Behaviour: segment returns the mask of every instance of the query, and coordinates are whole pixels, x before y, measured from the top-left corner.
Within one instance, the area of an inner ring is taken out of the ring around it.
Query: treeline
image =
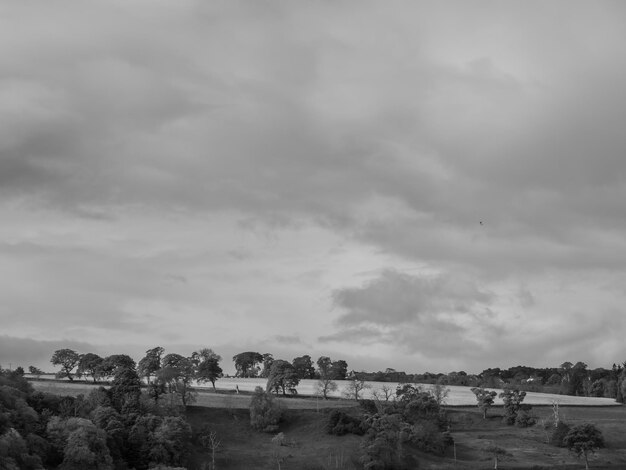
[[[87,395],[69,396],[63,397],[34,390],[30,382],[24,379],[21,367],[14,371],[0,370],[0,468],[10,470],[39,470],[47,468],[111,470],[132,468],[139,470],[151,468],[171,469],[185,465],[192,436],[191,428],[184,416],[179,396],[171,392],[155,397],[142,390],[139,376],[133,362],[119,365],[111,372],[111,382],[108,388],[96,387]]]
[[[364,381],[453,385],[489,388],[515,387],[521,390],[579,396],[613,398],[622,403],[626,394],[626,374],[624,364],[614,365],[610,369],[602,368],[589,369],[584,362],[566,362],[557,367],[541,368],[518,365],[507,369],[489,368],[478,374],[469,374],[464,371],[455,371],[448,373],[435,373],[411,374],[389,368],[384,371],[370,372],[349,371],[346,360],[332,360],[326,356],[321,356],[314,362],[310,355],[299,356],[291,360],[275,359],[271,353],[245,351],[232,357],[237,377],[273,379],[268,382],[268,389],[272,388],[283,393],[295,393],[299,381],[303,379],[313,379],[330,381],[357,378]],[[189,356],[174,354],[163,355],[163,347],[150,349],[137,365],[137,371],[152,387],[189,389],[189,381],[211,383],[215,389],[215,382],[224,375],[219,364],[222,358],[210,349],[197,350]],[[94,381],[107,380],[118,366],[133,362],[131,357],[124,355],[114,355],[103,358],[93,353],[80,354],[68,348],[54,352],[51,362],[61,368],[57,375],[72,380],[76,377],[85,377]],[[183,397],[187,401],[187,394],[183,393]]]
[[[613,364],[611,369],[601,368],[589,369],[586,363],[580,362],[575,363],[565,362],[558,367],[552,368],[538,368],[526,366],[517,366],[506,369],[494,368],[485,369],[479,374],[469,374],[464,371],[455,371],[447,374],[439,373],[410,374],[392,369],[375,372],[358,372],[359,378],[367,381],[414,383],[452,385],[487,388],[496,388],[515,387],[521,390],[579,396],[615,398],[618,402],[624,402],[626,395],[626,374],[625,370],[626,362],[619,365]]]

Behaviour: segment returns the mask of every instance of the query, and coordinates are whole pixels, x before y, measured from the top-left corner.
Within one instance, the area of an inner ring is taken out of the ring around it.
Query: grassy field
[[[286,416],[279,430],[285,434],[289,446],[272,445],[272,435],[254,431],[250,428],[248,408],[250,397],[248,391],[238,394],[226,391],[219,393],[204,391],[199,393],[196,405],[187,408],[187,417],[196,433],[204,427],[216,432],[221,443],[216,459],[216,468],[222,470],[260,470],[279,469],[288,470],[358,469],[358,453],[361,437],[350,435],[338,437],[325,434],[324,427],[331,408],[340,407],[351,413],[358,414],[361,410],[348,400],[318,400],[314,398],[280,398]],[[447,407],[454,444],[443,457],[420,455],[420,469],[457,470],[473,470],[493,468],[493,459],[480,450],[489,444],[494,444],[506,450],[507,454],[500,460],[499,469],[556,469],[565,470],[584,468],[584,464],[568,451],[547,444],[548,432],[540,423],[549,421],[553,409],[548,406],[534,406],[533,413],[539,421],[537,425],[529,428],[519,428],[503,424],[501,418],[502,408],[494,407],[485,421],[476,406]],[[626,406],[560,406],[560,418],[571,425],[588,422],[596,425],[603,432],[607,445],[590,462],[592,469],[626,469]],[[88,394],[93,386],[85,383],[52,382],[33,382],[34,388],[62,395]],[[209,460],[208,453],[200,447],[195,439],[189,470],[200,470]]]
[[[280,468],[286,470],[358,469],[358,450],[362,438],[355,436],[330,436],[323,431],[329,410],[288,409],[281,429],[290,445],[281,447],[272,444],[272,435],[252,431],[248,425],[249,415],[245,410],[232,410],[198,407],[190,407],[187,412],[188,419],[195,430],[205,426],[218,433],[222,444],[216,460],[217,468],[227,470],[278,469],[277,457],[283,459]],[[455,446],[449,449],[444,457],[421,454],[419,469],[445,470],[473,470],[493,468],[493,459],[481,450],[489,444],[494,444],[506,450],[507,454],[499,462],[499,469],[554,469],[567,470],[584,468],[584,463],[567,450],[546,444],[548,434],[541,424],[524,429],[502,424],[501,409],[494,409],[486,421],[475,407],[448,409]],[[602,431],[607,442],[607,449],[601,449],[590,461],[591,469],[626,469],[626,407],[561,407],[561,418],[572,425],[587,422],[595,423]],[[200,468],[209,455],[196,446],[190,468]],[[538,407],[533,410],[539,420],[549,418],[552,412],[550,407]],[[352,408],[354,414],[361,412],[358,408]]]

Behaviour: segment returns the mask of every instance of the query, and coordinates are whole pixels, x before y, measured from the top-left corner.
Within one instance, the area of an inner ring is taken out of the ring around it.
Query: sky
[[[155,345],[183,355],[205,346],[222,355],[224,372],[233,372],[232,355],[249,349],[287,360],[306,354],[347,360],[350,369],[477,373],[489,367],[556,367],[567,360],[604,368],[625,360],[626,250],[626,6],[622,1],[326,1],[61,0],[50,2],[0,0],[0,365],[37,365],[51,371],[51,352],[64,347],[104,355],[126,352],[138,360]]]

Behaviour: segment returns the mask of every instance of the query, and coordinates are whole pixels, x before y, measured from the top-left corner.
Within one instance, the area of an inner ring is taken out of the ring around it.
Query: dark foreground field
[[[285,413],[285,420],[280,429],[284,434],[289,445],[277,446],[271,442],[273,436],[250,430],[247,410],[189,407],[187,417],[195,430],[207,426],[219,435],[222,443],[216,459],[216,468],[225,470],[278,469],[286,470],[358,469],[358,454],[361,438],[353,435],[332,436],[323,432],[329,410],[288,409]],[[557,469],[564,470],[584,468],[584,463],[567,450],[546,444],[547,434],[540,422],[534,427],[523,429],[501,423],[500,409],[492,410],[491,416],[484,420],[477,408],[448,409],[456,445],[442,457],[423,454],[418,456],[421,469],[486,469],[494,467],[493,459],[481,450],[489,444],[494,444],[506,450],[507,454],[500,459],[498,469]],[[622,407],[577,407],[561,409],[561,418],[572,425],[584,422],[594,423],[601,429],[607,442],[607,447],[590,459],[590,469],[626,469],[626,409]],[[190,468],[199,468],[208,455],[196,446]],[[537,408],[533,409],[539,419],[547,419],[553,411],[548,407]],[[360,413],[356,406],[352,411]]]
[[[279,400],[284,409],[284,419],[280,427],[287,445],[279,446],[271,442],[274,435],[253,431],[249,425],[249,412],[250,394],[201,392],[195,406],[188,407],[186,414],[194,432],[193,449],[188,468],[194,470],[209,469],[210,456],[199,444],[197,438],[199,432],[206,429],[216,432],[221,444],[216,455],[216,470],[258,470],[273,469],[286,470],[359,469],[358,460],[359,448],[362,438],[354,435],[334,436],[326,434],[324,428],[331,409],[340,407],[351,414],[358,415],[362,410],[349,400],[318,400],[314,398],[288,398]],[[554,469],[567,470],[584,468],[584,463],[567,450],[547,444],[550,429],[546,430],[542,423],[548,421],[553,409],[548,406],[534,406],[533,411],[539,423],[531,428],[520,428],[503,424],[501,420],[502,409],[493,408],[485,421],[477,407],[449,407],[447,411],[455,444],[442,458],[419,453],[420,469],[488,469],[494,467],[493,459],[482,451],[487,445],[495,445],[507,451],[498,464],[500,469]],[[608,446],[590,459],[590,469],[626,469],[626,406],[598,407],[563,407],[559,409],[561,419],[571,425],[593,423],[601,430]],[[93,388],[89,384],[49,383],[33,383],[35,388],[63,395],[87,394]]]

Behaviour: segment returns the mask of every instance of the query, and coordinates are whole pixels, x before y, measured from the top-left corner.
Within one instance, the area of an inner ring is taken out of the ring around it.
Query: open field
[[[271,441],[273,435],[252,431],[248,424],[249,417],[247,411],[196,407],[190,407],[187,412],[187,418],[195,430],[206,426],[217,433],[223,444],[217,455],[217,468],[225,470],[268,470],[278,468],[276,457],[284,458],[280,468],[297,470],[358,469],[358,453],[362,438],[354,435],[330,436],[323,431],[329,410],[288,410],[280,429],[288,440],[289,446],[277,447]],[[549,445],[546,441],[548,435],[541,424],[525,429],[502,424],[500,409],[494,409],[486,421],[475,407],[452,409],[448,411],[455,445],[441,457],[419,453],[420,470],[479,470],[493,468],[493,459],[481,450],[490,443],[507,450],[499,465],[499,469],[549,469],[570,470],[584,468],[584,463],[567,450]],[[561,409],[561,418],[572,425],[590,421],[602,430],[607,442],[607,449],[602,449],[590,461],[590,469],[626,469],[626,407],[566,407]],[[189,469],[197,469],[206,459],[206,453],[196,446]],[[550,407],[541,407],[534,411],[539,420],[548,418],[551,412]],[[354,414],[360,413],[359,407],[355,407],[348,411]]]
[[[561,405],[584,406],[612,406],[619,405],[613,398],[579,397],[564,395],[527,392],[524,402],[533,405],[551,405],[554,401]],[[258,386],[265,388],[266,380],[262,379],[223,378],[216,383],[218,394],[233,395],[237,388],[242,392],[252,392]],[[52,393],[62,393],[74,396],[81,393],[88,393],[93,385],[85,382],[53,381],[49,380],[33,380],[32,382],[36,389],[46,390],[48,386],[59,390]],[[450,406],[471,406],[476,404],[476,399],[469,387],[457,386],[448,386],[449,394],[445,403]],[[203,385],[196,388],[200,392],[198,405],[211,406],[224,407],[223,402],[214,393],[210,386]],[[302,380],[297,388],[299,395],[311,397],[309,402],[310,408],[316,408],[318,404],[316,388],[317,380]],[[399,383],[367,382],[368,387],[363,394],[363,398],[371,398],[374,391],[380,391],[382,387],[388,387],[393,391]],[[348,381],[337,381],[338,390],[328,395],[334,398],[340,398],[348,385]],[[235,396],[231,401],[238,408],[240,399]],[[502,405],[501,399],[496,397],[495,404]],[[431,385],[421,385],[427,390]],[[493,389],[499,393],[503,390]]]

